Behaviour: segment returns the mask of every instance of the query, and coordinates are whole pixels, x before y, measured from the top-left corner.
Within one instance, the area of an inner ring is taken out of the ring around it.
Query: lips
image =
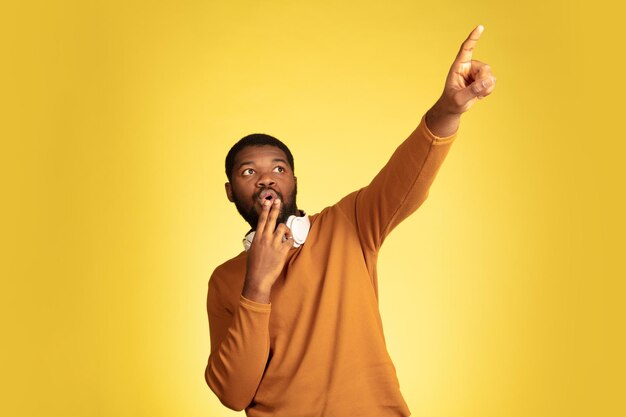
[[[272,201],[277,198],[280,198],[280,194],[272,189],[263,189],[258,193],[257,198],[257,199],[261,205],[266,200]]]

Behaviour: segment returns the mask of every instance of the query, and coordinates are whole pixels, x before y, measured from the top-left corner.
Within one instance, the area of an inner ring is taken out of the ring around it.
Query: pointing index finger
[[[467,64],[471,63],[473,51],[480,37],[484,30],[484,25],[478,25],[469,35],[467,39],[463,42],[455,60],[455,65]]]

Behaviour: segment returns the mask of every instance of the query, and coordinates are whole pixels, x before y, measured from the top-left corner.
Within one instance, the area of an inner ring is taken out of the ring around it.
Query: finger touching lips
[[[257,198],[262,205],[264,203],[263,202],[267,200],[272,201],[279,197],[279,194],[275,191],[271,189],[264,189],[259,192]]]

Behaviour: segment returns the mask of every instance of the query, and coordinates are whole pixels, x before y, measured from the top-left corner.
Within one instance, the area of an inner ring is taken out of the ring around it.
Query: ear
[[[231,184],[228,182],[226,182],[225,185],[225,189],[227,197],[230,202],[234,202],[232,190]]]

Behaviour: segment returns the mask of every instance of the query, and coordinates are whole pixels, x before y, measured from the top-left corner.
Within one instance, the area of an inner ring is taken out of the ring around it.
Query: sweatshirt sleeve
[[[238,305],[234,311],[230,312],[224,306],[225,295],[220,292],[218,287],[210,279],[207,306],[210,330],[211,351],[205,373],[207,384],[225,406],[234,410],[241,411],[251,403],[263,375],[269,355],[269,321],[271,309],[271,305],[257,303],[240,296]]]
[[[366,248],[372,251],[377,251],[390,231],[420,206],[426,198],[430,187],[456,135],[444,138],[435,136],[427,127],[424,116],[417,128],[396,150],[390,159],[369,185],[346,197],[339,204],[348,217],[355,223],[361,243]]]

